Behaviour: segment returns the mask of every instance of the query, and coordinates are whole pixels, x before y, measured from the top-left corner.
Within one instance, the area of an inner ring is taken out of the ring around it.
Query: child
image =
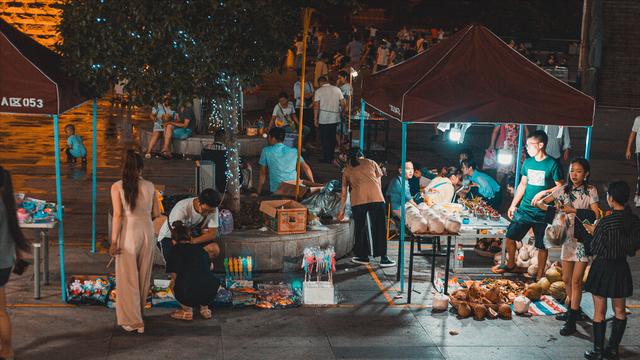
[[[599,216],[598,197],[597,189],[588,183],[588,178],[590,174],[590,164],[585,158],[576,158],[570,163],[568,180],[565,186],[557,188],[551,195],[535,206],[545,211],[550,207],[544,204],[554,201],[558,201],[563,212],[567,213],[570,223],[566,239],[562,246],[561,254],[563,274],[563,279],[566,285],[566,291],[570,306],[567,313],[557,317],[558,320],[567,320],[559,332],[563,336],[567,336],[576,332],[576,320],[578,319],[581,299],[583,276],[590,259],[587,255],[584,244],[577,241],[574,232],[575,223],[585,219],[576,211],[585,209],[593,211],[597,220]]]
[[[548,139],[546,133],[537,129],[527,137],[526,147],[530,158],[526,159],[522,167],[521,173],[522,177],[508,211],[508,217],[512,219],[506,234],[507,263],[493,268],[494,273],[516,272],[515,256],[516,246],[515,241],[521,241],[528,231],[533,227],[535,238],[535,245],[538,250],[538,265],[537,280],[543,277],[548,255],[543,239],[546,228],[545,213],[534,205],[543,197],[551,193],[563,183],[561,171],[556,160],[546,154],[545,149]]]
[[[193,320],[193,307],[198,307],[200,315],[205,319],[211,319],[212,313],[208,306],[214,301],[219,287],[219,282],[210,269],[211,260],[201,245],[191,243],[191,230],[180,221],[175,221],[170,228],[173,248],[171,252],[171,261],[176,273],[175,285],[173,287],[176,299],[183,308],[172,313],[171,317],[178,320]]]
[[[67,136],[67,146],[64,151],[66,152],[67,158],[67,163],[76,163],[77,158],[81,158],[82,164],[86,166],[87,160],[87,151],[83,143],[82,137],[75,134],[75,128],[73,124],[69,124],[65,126],[64,130]]]

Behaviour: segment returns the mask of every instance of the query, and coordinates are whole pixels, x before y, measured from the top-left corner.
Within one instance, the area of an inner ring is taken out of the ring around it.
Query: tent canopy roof
[[[82,92],[78,81],[67,76],[62,69],[62,57],[0,19],[0,74],[0,113],[29,114],[60,114],[86,101],[88,97]]]
[[[595,104],[595,100],[552,76],[511,48],[487,28],[479,25],[470,25],[422,53],[394,66],[373,75],[365,80],[363,97],[368,104],[391,117],[404,122],[419,123],[452,122],[479,123],[506,123],[571,126],[592,126]]]

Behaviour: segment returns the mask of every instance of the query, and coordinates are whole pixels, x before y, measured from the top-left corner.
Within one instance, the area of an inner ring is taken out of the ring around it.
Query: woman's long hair
[[[22,251],[29,251],[30,249],[29,243],[22,233],[18,222],[16,210],[15,197],[10,173],[0,166],[0,190],[2,201],[4,204],[9,227],[9,232],[17,248]]]
[[[360,163],[358,159],[364,156],[362,152],[359,147],[353,147],[349,149],[348,154],[348,160],[351,167],[357,167]]]
[[[590,163],[585,158],[579,157],[573,159],[570,163],[570,167],[568,168],[566,185],[564,186],[564,190],[565,194],[571,194],[573,190],[573,184],[571,180],[570,172],[570,168],[572,164],[577,163],[581,165],[586,173],[589,173],[585,178],[583,182],[583,190],[585,194],[588,194],[588,188],[589,184],[588,181],[588,177],[592,174],[590,174]]]
[[[128,204],[131,211],[135,210],[139,189],[140,174],[143,168],[143,158],[133,150],[126,150],[122,171],[122,184],[124,192],[124,197],[127,204]]]
[[[628,202],[630,198],[630,187],[626,182],[622,181],[613,181],[608,186],[607,193],[613,200],[619,204],[624,206],[623,217],[623,228],[626,235],[630,234],[633,223],[634,214],[629,206]]]

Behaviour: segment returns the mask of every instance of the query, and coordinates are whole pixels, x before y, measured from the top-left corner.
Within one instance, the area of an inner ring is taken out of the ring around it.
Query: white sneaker
[[[640,195],[636,195],[635,198],[635,205],[636,207],[640,207]]]

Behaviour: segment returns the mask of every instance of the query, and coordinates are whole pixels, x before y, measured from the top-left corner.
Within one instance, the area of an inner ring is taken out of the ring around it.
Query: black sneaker
[[[351,260],[352,263],[363,265],[369,265],[370,263],[369,258],[367,257],[352,257]]]
[[[396,262],[390,259],[386,256],[381,256],[380,263],[380,267],[391,267],[396,265]]]

